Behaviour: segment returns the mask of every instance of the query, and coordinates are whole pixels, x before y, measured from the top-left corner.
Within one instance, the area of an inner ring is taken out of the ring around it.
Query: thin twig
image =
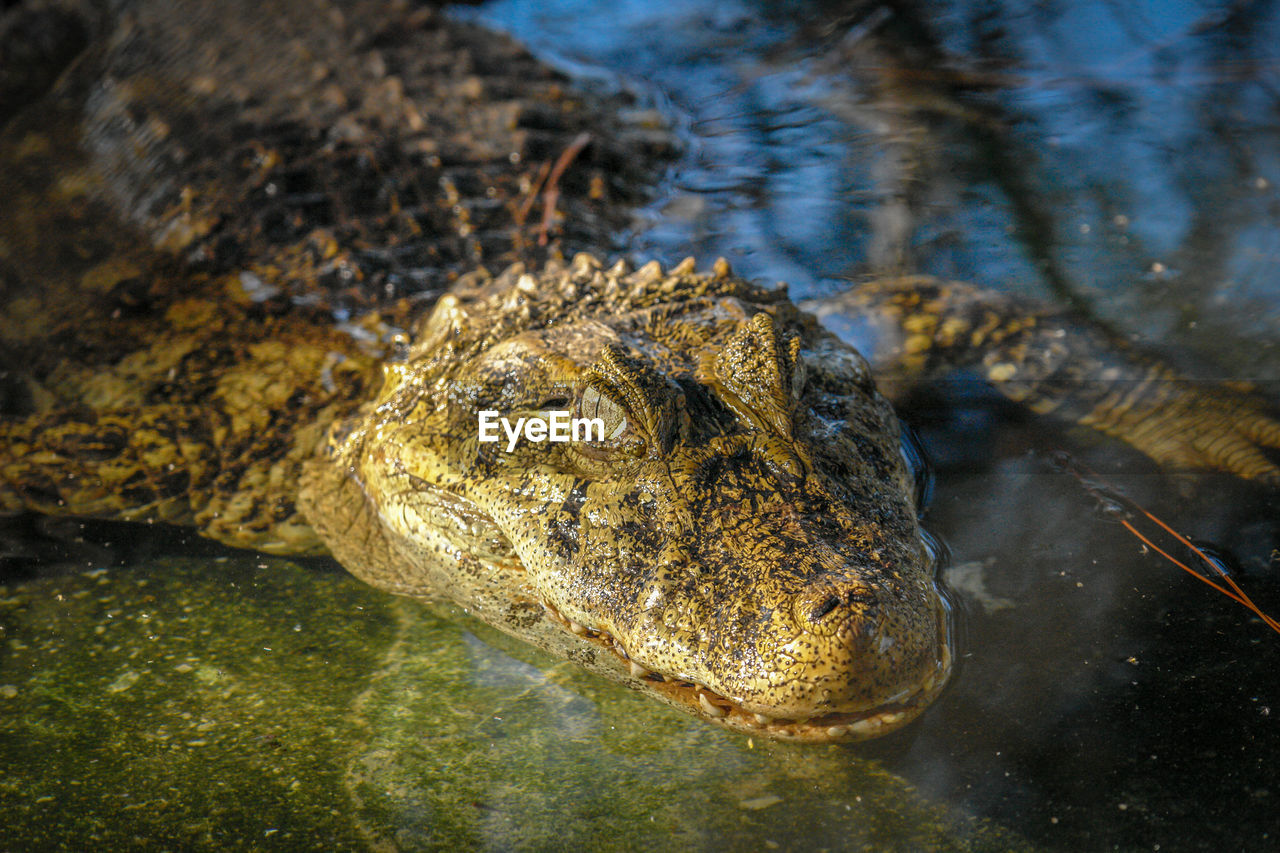
[[[1101,503],[1117,504],[1125,510],[1128,517],[1120,518],[1121,525],[1145,545],[1176,566],[1230,599],[1240,604],[1258,616],[1273,631],[1280,633],[1280,622],[1263,612],[1218,562],[1208,556],[1204,551],[1135,501],[1120,493],[1114,486],[1106,483],[1096,474],[1073,460],[1065,452],[1057,455],[1055,462],[1074,476],[1085,490]],[[1130,519],[1137,514],[1144,516],[1158,526],[1212,569],[1226,586],[1219,583],[1206,574],[1177,559],[1137,529]]]
[[[559,195],[559,180],[567,168],[592,139],[591,134],[584,131],[578,135],[561,154],[551,171],[543,191],[544,205],[544,213],[539,235],[539,246],[545,246],[549,241],[549,233]]]

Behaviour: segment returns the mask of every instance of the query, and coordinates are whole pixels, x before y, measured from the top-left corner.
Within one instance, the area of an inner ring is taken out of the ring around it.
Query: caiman
[[[917,520],[917,478],[891,406],[875,387],[869,363],[776,289],[742,281],[720,260],[707,270],[554,256],[566,246],[605,251],[672,145],[660,128],[621,96],[582,94],[507,39],[401,3],[296,1],[264,4],[134,3],[116,18],[21,6],[6,19],[5,44],[23,43],[45,72],[0,81],[13,109],[0,140],[5,196],[0,255],[4,287],[0,508],[192,526],[219,542],[281,554],[330,554],[360,579],[400,595],[449,599],[502,630],[708,720],[757,735],[819,742],[875,736],[907,724],[943,690],[952,666],[948,607],[935,582],[933,551]],[[1216,468],[1274,484],[1280,473],[1264,452],[1280,444],[1280,427],[1244,389],[1181,382],[1169,368],[1065,314],[958,284],[917,277],[863,283],[840,306],[876,324],[898,364],[917,374],[969,363],[1015,400],[1120,437],[1167,466]],[[481,415],[547,424],[558,411],[601,427],[572,441],[481,441]]]

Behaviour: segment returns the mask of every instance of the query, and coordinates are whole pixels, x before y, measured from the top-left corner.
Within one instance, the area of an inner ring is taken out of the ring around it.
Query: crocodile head
[[[443,595],[512,634],[729,727],[790,739],[835,740],[879,735],[912,719],[939,693],[951,668],[947,608],[934,582],[931,555],[916,521],[912,475],[901,453],[899,422],[872,384],[865,362],[776,293],[735,280],[721,261],[711,275],[696,275],[690,261],[665,273],[653,264],[636,271],[579,256],[571,266],[465,282],[437,304],[404,360],[388,366],[381,396],[356,418],[333,428],[328,448],[309,468],[301,506],[336,556],[360,577],[394,591],[419,596]],[[541,425],[512,442],[501,428],[496,441],[481,441],[481,416]],[[593,432],[564,441],[528,439],[551,431],[552,418],[595,420]]]

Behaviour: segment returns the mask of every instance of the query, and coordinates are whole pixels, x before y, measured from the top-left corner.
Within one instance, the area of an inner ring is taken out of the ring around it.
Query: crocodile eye
[[[591,386],[584,391],[579,407],[582,417],[601,420],[604,424],[603,437],[604,442],[615,442],[627,434],[628,422],[625,410],[610,398]]]
[[[644,457],[648,446],[638,424],[625,406],[609,395],[588,385],[577,399],[575,416],[588,422],[584,440],[576,440],[566,448],[583,475],[591,477],[617,474],[628,460]]]

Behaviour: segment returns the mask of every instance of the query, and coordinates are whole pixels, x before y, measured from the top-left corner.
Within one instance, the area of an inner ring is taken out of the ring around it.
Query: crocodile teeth
[[[885,712],[854,722],[847,727],[848,731],[861,736],[874,736],[887,727],[891,727],[901,722],[905,715],[901,712]],[[845,728],[843,727],[831,727],[835,728]]]
[[[671,270],[671,275],[680,276],[693,274],[696,270],[696,260],[692,257],[686,257]]]
[[[763,714],[755,713],[753,716],[756,722],[761,725],[766,725],[773,722],[773,718]]]
[[[632,660],[630,663],[630,673],[632,677],[642,678],[650,675],[651,673],[645,668]]]
[[[712,703],[704,693],[698,693],[699,704],[709,717],[720,718],[726,716],[726,711]]]
[[[730,264],[724,257],[718,257],[713,265],[713,274],[716,279],[724,279],[729,278],[732,274],[732,270]]]
[[[940,670],[936,670],[930,674],[921,682],[921,691],[925,693],[931,693],[935,687]]]
[[[608,271],[609,275],[613,277],[620,278],[628,274],[632,271],[632,267],[625,260],[619,259]]]
[[[827,736],[834,738],[844,737],[849,731],[849,726],[840,726],[831,726],[826,729]]]
[[[569,628],[575,634],[584,636],[588,633],[588,629],[583,625],[573,620],[569,620]]]
[[[878,733],[881,727],[880,723],[876,717],[872,717],[863,720],[859,720],[846,727],[847,731],[852,732],[861,736],[871,736]]]

